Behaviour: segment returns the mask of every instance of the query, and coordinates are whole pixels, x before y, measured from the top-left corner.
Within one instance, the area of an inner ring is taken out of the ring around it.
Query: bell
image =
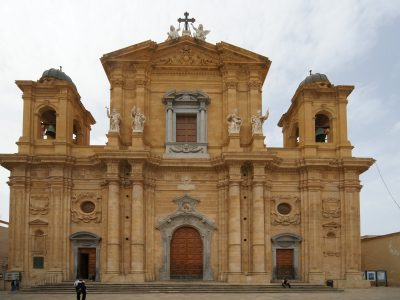
[[[46,129],[46,133],[45,133],[48,137],[55,138],[56,134],[55,128],[54,125],[50,124],[49,124]]]

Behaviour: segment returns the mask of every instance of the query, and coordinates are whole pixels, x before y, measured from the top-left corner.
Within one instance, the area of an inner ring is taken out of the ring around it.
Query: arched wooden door
[[[171,240],[170,263],[170,279],[203,279],[203,245],[202,240],[198,231],[191,227],[180,227],[174,233]]]

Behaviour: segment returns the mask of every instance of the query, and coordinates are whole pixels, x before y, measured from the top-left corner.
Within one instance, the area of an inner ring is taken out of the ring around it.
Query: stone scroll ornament
[[[84,222],[85,223],[93,222],[96,223],[101,223],[101,196],[96,193],[92,192],[84,192],[74,195],[72,198],[71,209],[71,213],[72,221],[76,223]]]
[[[258,134],[263,134],[262,127],[263,123],[268,119],[269,115],[269,108],[264,116],[261,111],[262,110],[258,110],[256,115],[253,115],[251,116],[252,132],[253,135]]]
[[[132,121],[132,131],[135,132],[143,132],[144,126],[145,120],[146,122],[146,117],[140,112],[140,108],[135,106],[134,106],[131,111]]]
[[[228,133],[231,134],[239,133],[240,132],[240,128],[242,124],[242,120],[238,115],[238,110],[236,109],[234,109],[232,113],[228,115],[226,119],[228,126]]]

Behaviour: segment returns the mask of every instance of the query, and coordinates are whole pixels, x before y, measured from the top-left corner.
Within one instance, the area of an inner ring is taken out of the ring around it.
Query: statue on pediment
[[[200,23],[197,29],[191,22],[191,25],[194,31],[193,37],[197,39],[199,39],[205,41],[206,37],[206,35],[210,33],[210,30],[205,30],[204,31],[202,23],[201,25]]]
[[[175,40],[179,38],[180,25],[179,23],[179,28],[177,29],[172,25],[170,26],[170,30],[171,31],[167,32],[167,41],[170,40]]]

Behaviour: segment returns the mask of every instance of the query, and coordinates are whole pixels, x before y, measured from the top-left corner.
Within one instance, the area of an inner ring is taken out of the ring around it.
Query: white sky
[[[104,106],[109,104],[109,85],[99,59],[103,54],[150,39],[157,42],[165,41],[170,24],[177,25],[176,19],[186,11],[207,29],[212,30],[206,41],[213,43],[224,41],[268,57],[273,61],[263,89],[263,108],[270,107],[270,116],[264,129],[267,146],[282,146],[282,134],[276,123],[290,105],[290,101],[298,85],[308,74],[308,70],[326,74],[334,85],[356,85],[355,90],[348,99],[349,139],[354,146],[353,155],[360,157],[372,157],[376,159],[387,184],[395,198],[400,202],[400,176],[398,171],[400,166],[400,104],[399,100],[400,90],[399,78],[400,70],[400,1],[296,1],[250,1],[228,0],[176,1],[121,1],[117,0],[35,1],[1,0],[0,5],[0,86],[1,116],[0,125],[0,153],[13,153],[18,150],[15,144],[22,132],[22,104],[21,93],[14,80],[38,80],[45,69],[62,67],[76,84],[84,105],[93,115],[98,123],[92,128],[91,144],[105,144],[108,123]],[[392,201],[379,177],[376,167],[372,166],[361,178],[364,186],[361,193],[361,234],[383,234],[400,230],[400,210]],[[8,220],[9,193],[7,184],[8,170],[0,169],[0,219]]]

